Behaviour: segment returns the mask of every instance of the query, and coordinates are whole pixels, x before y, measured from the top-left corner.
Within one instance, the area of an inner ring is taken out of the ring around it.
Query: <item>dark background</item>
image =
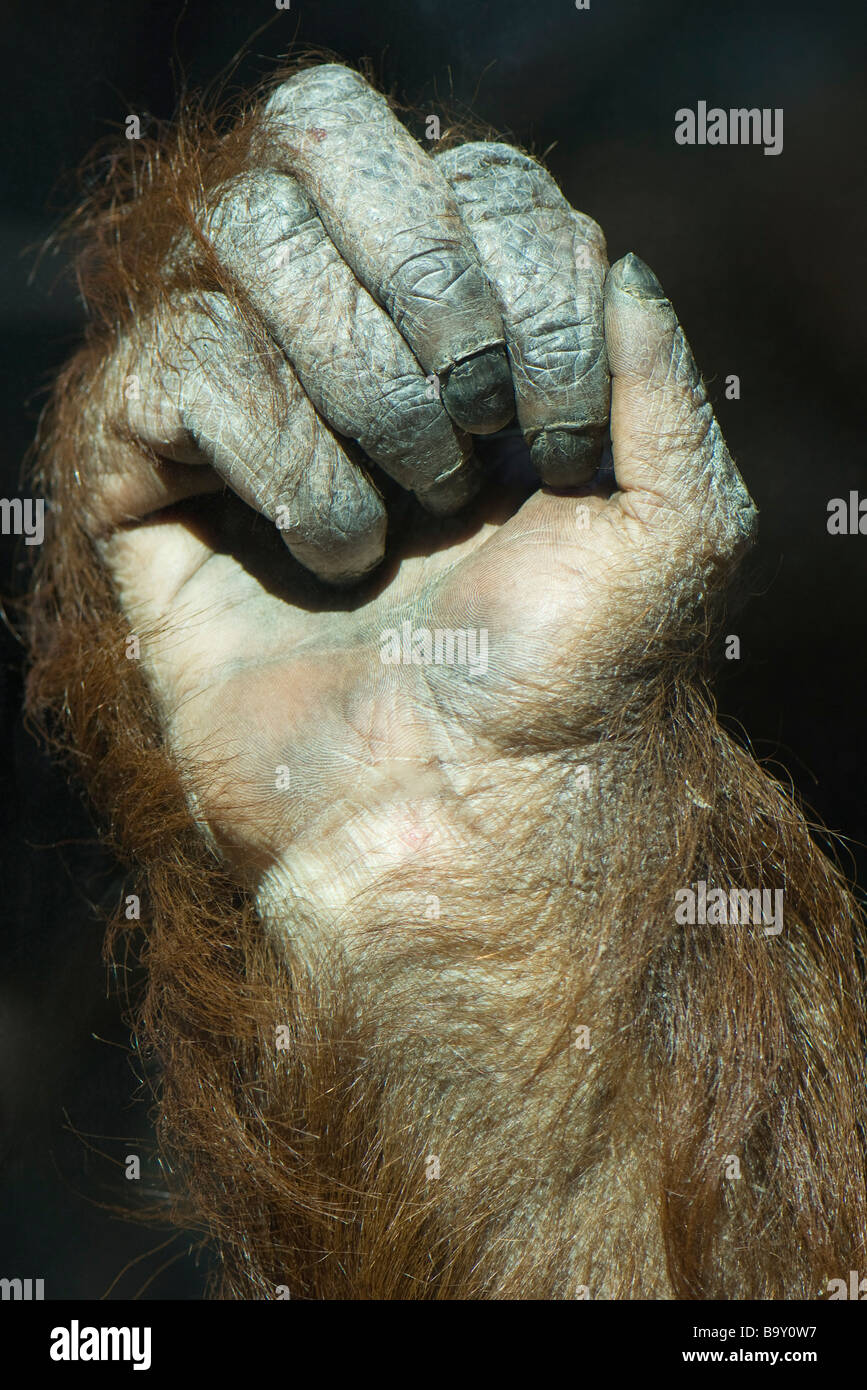
[[[742,640],[742,660],[722,663],[718,688],[723,713],[746,729],[758,756],[771,759],[854,856],[862,885],[866,881],[864,609],[867,537],[827,535],[827,501],[867,487],[864,435],[865,217],[864,150],[867,110],[864,4],[606,0],[580,13],[571,0],[292,0],[291,11],[277,13],[272,2],[14,3],[5,2],[0,118],[3,163],[0,232],[2,406],[0,458],[2,496],[29,495],[18,475],[51,376],[74,344],[81,320],[73,289],[55,284],[60,262],[48,260],[32,278],[33,255],[23,251],[50,233],[70,192],[69,176],[99,137],[121,133],[127,113],[170,117],[176,103],[173,57],[192,85],[210,83],[263,23],[236,77],[251,83],[294,41],[331,47],[352,64],[368,56],[386,85],[427,112],[441,112],[444,98],[541,154],[573,204],[597,218],[607,235],[611,260],[632,248],[653,266],[674,301],[714,397],[725,434],[761,511],[761,540],[750,574],[750,601],[728,625]],[[147,1156],[148,1124],[116,992],[100,961],[101,927],[92,905],[115,898],[121,883],[99,850],[79,800],[20,726],[20,648],[0,627],[4,783],[0,815],[0,1277],[44,1277],[47,1298],[198,1298],[207,1268],[183,1238],[134,1226],[111,1212],[161,1190],[161,1176]],[[704,99],[710,105],[784,108],[784,153],[768,158],[759,147],[682,148],[674,143],[674,111]],[[18,547],[3,538],[2,593],[14,594],[22,573]],[[121,1160],[132,1151],[143,1155],[142,1183],[125,1182]],[[728,374],[741,377],[741,401],[723,399]]]

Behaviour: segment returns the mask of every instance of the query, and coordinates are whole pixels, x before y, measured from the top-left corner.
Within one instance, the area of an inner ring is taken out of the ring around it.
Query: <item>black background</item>
[[[69,176],[99,137],[121,133],[128,113],[170,117],[175,105],[175,63],[193,86],[212,82],[261,24],[236,79],[252,83],[295,41],[329,47],[351,64],[369,56],[385,85],[433,114],[448,100],[541,154],[571,200],[605,229],[612,261],[632,248],[653,266],[677,307],[707,380],[727,439],[761,511],[761,539],[750,573],[750,601],[729,624],[742,640],[741,661],[721,663],[718,691],[726,720],[744,725],[757,755],[773,762],[827,825],[844,836],[866,882],[864,611],[867,537],[827,535],[828,499],[867,489],[864,434],[865,237],[864,136],[867,125],[863,4],[592,0],[590,11],[577,11],[572,0],[295,0],[287,13],[266,2],[12,4],[5,0],[0,112],[3,176],[0,222],[2,407],[1,495],[30,495],[18,477],[50,376],[74,344],[81,319],[73,290],[55,283],[60,264],[49,259],[32,278],[33,247],[52,230],[70,192]],[[0,628],[4,779],[0,826],[2,945],[0,949],[0,1276],[44,1277],[47,1298],[197,1298],[207,1266],[188,1251],[191,1241],[131,1225],[110,1211],[161,1189],[161,1176],[147,1157],[148,1127],[114,987],[99,960],[101,929],[92,907],[117,895],[120,881],[99,850],[79,800],[20,726],[20,649]],[[674,143],[674,111],[703,99],[710,105],[784,108],[784,150],[774,158],[755,148],[683,148]],[[20,550],[3,538],[2,593],[13,596],[22,574]],[[143,1155],[143,1182],[125,1182],[121,1159],[132,1151]],[[741,400],[723,399],[728,374],[740,376]]]

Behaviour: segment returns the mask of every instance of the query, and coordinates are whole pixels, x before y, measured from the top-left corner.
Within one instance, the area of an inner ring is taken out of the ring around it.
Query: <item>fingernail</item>
[[[589,425],[572,429],[561,427],[541,431],[530,445],[531,460],[543,482],[554,487],[570,487],[581,486],[592,479],[600,463],[605,431],[604,427]]]
[[[457,363],[452,367],[441,388],[441,400],[455,424],[471,433],[484,434],[491,433],[505,426],[514,414],[514,398],[509,361],[504,347],[497,345]]]
[[[619,263],[618,276],[621,287],[640,298],[653,299],[666,299],[665,293],[655,274],[638,256],[630,252]]]

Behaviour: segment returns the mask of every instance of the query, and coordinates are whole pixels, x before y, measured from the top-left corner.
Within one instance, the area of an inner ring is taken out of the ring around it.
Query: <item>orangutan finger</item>
[[[349,582],[374,568],[385,551],[386,509],[374,485],[315,411],[286,360],[264,334],[258,344],[226,298],[214,293],[181,302],[127,358],[128,379],[137,382],[137,391],[125,395],[122,426],[129,440],[138,442],[155,455],[190,469],[205,463],[246,503],[275,523],[294,557],[328,582]],[[115,490],[116,521],[138,515],[153,490],[152,470],[125,471],[123,488]]]
[[[621,509],[650,526],[657,535],[677,532],[688,537],[690,548],[707,550],[721,558],[732,558],[750,541],[758,513],[728,450],[685,335],[659,281],[646,264],[631,252],[612,266],[605,287],[605,333],[612,378],[611,433],[614,465]]]
[[[487,433],[505,426],[515,409],[501,318],[451,189],[441,173],[396,119],[384,98],[370,87],[360,75],[341,65],[326,64],[301,71],[275,91],[265,107],[265,158],[275,167],[294,175],[304,187],[341,254],[370,293],[385,308],[425,371],[440,377],[442,402],[456,424],[472,432]]]
[[[485,273],[498,299],[511,363],[518,419],[541,479],[554,486],[573,486],[588,482],[597,469],[608,422],[610,391],[604,340],[602,290],[607,264],[603,233],[590,218],[574,212],[552,178],[539,164],[511,146],[484,142],[461,145],[438,156],[437,163],[452,186]]]

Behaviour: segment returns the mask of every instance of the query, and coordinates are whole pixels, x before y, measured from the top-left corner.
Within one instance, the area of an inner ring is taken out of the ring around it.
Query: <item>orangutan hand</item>
[[[538,759],[556,759],[617,698],[612,688],[661,632],[693,614],[713,571],[733,560],[751,532],[755,512],[724,445],[676,317],[652,274],[632,255],[604,275],[604,241],[594,223],[573,212],[543,169],[503,145],[469,144],[428,160],[364,81],[344,68],[325,66],[293,77],[271,97],[259,145],[266,164],[222,181],[201,220],[217,259],[244,291],[240,303],[209,288],[150,310],[119,342],[94,393],[99,471],[90,488],[92,522],[160,701],[171,745],[192,769],[190,791],[217,840],[254,877],[273,862],[341,900],[363,878],[435,843],[458,847],[472,832],[464,810],[475,788],[488,784],[544,819],[547,786]],[[473,509],[445,520],[471,493],[468,442],[456,424],[482,433],[507,423],[513,389],[521,430],[538,473],[562,492],[538,491],[529,468],[518,481],[495,476]],[[383,500],[341,436],[352,436],[395,482],[389,562],[350,595],[317,585],[306,571],[344,581],[382,560],[386,520]],[[609,407],[609,368],[613,385],[611,436],[617,489],[584,486],[596,471]],[[120,423],[103,406],[120,398],[127,412]],[[441,396],[427,389],[426,371],[442,379]]]

